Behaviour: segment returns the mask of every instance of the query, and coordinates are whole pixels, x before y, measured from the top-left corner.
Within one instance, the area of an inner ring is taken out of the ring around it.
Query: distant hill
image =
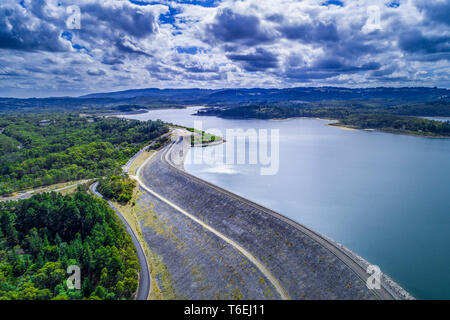
[[[127,99],[139,97],[170,97],[174,98],[181,97],[185,98],[190,97],[197,98],[201,96],[205,96],[218,91],[219,90],[199,89],[167,89],[149,88],[147,89],[136,89],[123,91],[100,93],[94,93],[79,97],[82,98],[104,98],[123,99]]]
[[[276,89],[234,89],[224,90],[210,94],[207,98],[211,101],[260,101],[264,100],[268,102],[281,101],[306,101],[311,102],[331,100],[355,100],[378,99],[388,99],[408,101],[427,100],[432,100],[446,98],[450,97],[450,90],[446,89],[430,88],[379,88],[357,89],[326,87],[318,88],[298,88]]]
[[[27,99],[0,98],[0,112],[70,111],[89,110],[93,112],[132,111],[144,108],[156,108],[179,107],[190,105],[229,106],[240,106],[252,104],[265,104],[288,105],[307,103],[329,103],[333,101],[348,102],[355,104],[359,101],[373,101],[380,105],[396,105],[400,104],[439,101],[450,101],[450,90],[438,88],[415,87],[409,88],[358,88],[354,89],[334,87],[300,87],[296,88],[272,89],[263,89],[259,88],[247,89],[169,89],[148,88],[113,92],[95,93],[79,97],[70,97]]]
[[[104,93],[96,93],[83,96],[79,98],[99,98],[128,99],[140,97],[156,98],[160,100],[163,98],[175,101],[187,101],[191,100],[209,103],[221,102],[270,101],[315,101],[338,100],[369,99],[389,99],[410,101],[421,100],[432,100],[450,96],[450,90],[446,89],[420,87],[406,88],[384,88],[386,87],[364,89],[360,88],[355,89],[334,87],[299,87],[297,88],[273,89],[263,89],[259,88],[245,89],[220,89],[216,90],[204,89],[161,89],[153,88],[132,90]]]

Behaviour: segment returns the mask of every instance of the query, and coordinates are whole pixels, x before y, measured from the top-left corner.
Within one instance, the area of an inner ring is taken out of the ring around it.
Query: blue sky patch
[[[336,0],[329,0],[327,1],[326,1],[321,5],[325,6],[334,5],[342,7],[344,6],[343,2]]]
[[[400,0],[394,0],[387,4],[388,7],[394,8],[398,8],[400,5]]]
[[[192,47],[178,47],[176,48],[178,53],[184,53],[194,55],[198,53],[199,52],[199,48],[194,46]]]
[[[61,35],[61,37],[71,42],[72,42],[72,34],[70,32],[66,31],[64,31]]]

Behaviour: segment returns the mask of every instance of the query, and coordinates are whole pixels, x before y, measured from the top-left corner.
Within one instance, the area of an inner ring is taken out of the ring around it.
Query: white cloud
[[[149,1],[150,5],[137,5],[125,0],[92,0],[66,1],[60,6],[56,0],[24,0],[24,7],[14,0],[4,0],[0,9],[0,53],[9,60],[0,59],[0,92],[7,92],[9,88],[22,88],[32,95],[47,92],[66,94],[138,87],[229,87],[233,86],[260,87],[311,85],[339,85],[362,86],[397,85],[426,85],[449,86],[450,36],[450,25],[445,18],[450,12],[448,1],[401,0],[392,5],[393,1],[381,0],[342,1],[344,7],[333,5],[325,6],[319,0],[271,0],[217,1],[217,6],[203,6],[197,1]],[[67,17],[66,7],[73,4],[81,7],[82,30],[67,30],[65,24]],[[367,8],[374,5],[380,8],[381,29],[363,30],[369,18]]]

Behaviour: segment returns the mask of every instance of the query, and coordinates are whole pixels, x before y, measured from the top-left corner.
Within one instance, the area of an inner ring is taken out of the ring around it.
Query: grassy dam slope
[[[186,173],[182,167],[171,162],[171,155],[185,155],[188,147],[181,138],[170,144],[145,163],[138,172],[141,194],[137,204],[140,209],[140,220],[144,238],[151,249],[161,260],[166,280],[158,279],[162,291],[167,290],[167,296],[190,299],[371,299],[409,299],[413,297],[383,274],[381,288],[370,290],[365,283],[370,275],[366,273],[367,262],[335,242],[277,213]]]

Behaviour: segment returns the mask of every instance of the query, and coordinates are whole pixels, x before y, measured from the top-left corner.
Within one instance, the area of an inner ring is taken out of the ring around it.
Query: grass
[[[149,269],[151,284],[150,293],[148,299],[151,300],[166,300],[179,299],[181,298],[176,292],[174,288],[173,281],[167,270],[167,266],[163,262],[162,258],[151,250],[144,238],[141,227],[139,215],[142,215],[141,208],[135,205],[140,195],[139,187],[137,185],[133,191],[133,195],[131,201],[126,205],[122,205],[116,202],[112,203],[121,213],[135,233],[144,251]],[[146,159],[152,155],[156,151],[146,151],[136,158],[129,168],[129,175],[135,175],[138,168],[143,164]]]
[[[162,257],[157,254],[152,250],[144,239],[143,233],[141,227],[141,221],[144,220],[143,223],[146,226],[156,228],[158,232],[166,233],[171,238],[177,240],[179,248],[185,244],[179,241],[170,230],[164,228],[164,221],[159,221],[151,208],[145,213],[142,207],[136,205],[137,200],[141,194],[138,185],[134,190],[132,199],[128,205],[114,204],[122,214],[136,234],[146,255],[148,265],[151,279],[151,287],[148,300],[171,300],[184,299],[175,290],[174,282],[168,271],[167,267],[164,263]],[[129,171],[129,175],[136,175],[137,171],[142,164],[157,151],[155,150],[149,150],[144,152],[136,158],[130,166]]]
[[[55,191],[63,195],[67,195],[76,193],[78,190],[78,186],[80,185],[74,185],[70,187],[69,188],[58,191]]]
[[[144,151],[139,157],[138,156],[135,160],[131,165],[129,169],[129,175],[136,175],[136,173],[138,169],[145,161],[147,159],[151,156],[157,151],[154,150]]]
[[[241,300],[243,299],[243,295],[239,288],[235,287],[227,296],[226,295],[227,299],[234,300]]]
[[[167,239],[172,241],[177,244],[177,248],[183,248],[184,244],[175,234],[173,231],[173,227],[167,226],[167,222],[159,218],[154,211],[153,208],[145,209],[141,208],[141,211],[138,219],[143,222],[144,226],[152,229],[159,235]]]
[[[153,252],[144,239],[140,223],[141,216],[146,214],[141,212],[140,206],[133,205],[136,201],[140,193],[137,186],[133,193],[133,197],[129,204],[125,205],[122,205],[118,203],[113,203],[127,221],[135,233],[145,253],[150,274],[151,280],[151,285],[150,294],[148,298],[150,300],[165,300],[182,299],[176,292],[174,288],[173,280],[168,272],[167,267],[160,256]]]
[[[184,128],[187,130],[192,133],[191,138],[191,146],[205,146],[212,143],[217,142],[219,142],[218,143],[223,141],[223,138],[219,136],[216,136],[206,132],[194,129],[195,128]]]
[[[163,262],[162,258],[158,255],[154,253],[147,247],[146,253],[148,257],[149,264],[151,267],[152,289],[151,290],[149,300],[180,300],[184,298],[178,294],[177,294],[174,286],[174,282],[169,273],[166,266]]]
[[[199,133],[194,133],[191,137],[191,146],[201,146],[216,142],[221,142],[223,138],[208,133],[202,132],[201,134]]]

